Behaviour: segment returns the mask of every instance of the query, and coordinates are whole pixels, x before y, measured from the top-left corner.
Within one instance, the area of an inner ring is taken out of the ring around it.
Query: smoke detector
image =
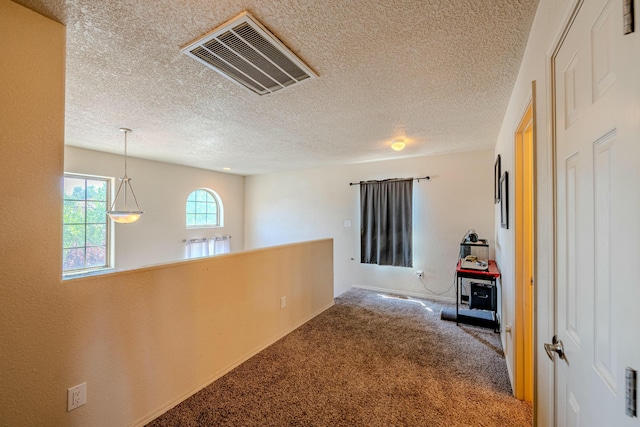
[[[266,95],[318,76],[309,67],[258,21],[246,11],[182,48],[181,51],[227,78],[259,95]]]

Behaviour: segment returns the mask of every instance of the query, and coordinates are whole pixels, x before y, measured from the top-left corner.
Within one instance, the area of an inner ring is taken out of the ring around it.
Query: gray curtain
[[[361,263],[398,266],[412,267],[412,195],[413,179],[391,179],[382,181],[369,181],[360,183],[361,221]]]

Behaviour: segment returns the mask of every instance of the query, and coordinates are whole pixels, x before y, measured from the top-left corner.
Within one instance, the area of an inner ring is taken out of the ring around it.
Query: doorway
[[[535,181],[534,140],[534,102],[533,97],[521,119],[515,134],[515,145],[514,149],[515,159],[514,171],[515,197],[515,298],[516,302],[515,313],[514,352],[515,360],[514,393],[516,398],[527,401],[532,403],[534,392],[534,359],[533,324],[534,301],[533,284],[534,244]],[[535,95],[535,82],[533,82],[532,90]]]

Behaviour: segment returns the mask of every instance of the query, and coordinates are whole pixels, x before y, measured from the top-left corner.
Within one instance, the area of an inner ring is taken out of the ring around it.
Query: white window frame
[[[113,198],[114,179],[110,177],[65,172],[63,176],[63,189],[62,193],[63,203],[63,217],[62,222],[63,232],[61,246],[63,253],[63,263],[64,261],[64,202],[68,199],[65,199],[64,184],[66,178],[103,181],[106,183],[106,198],[105,203],[106,207],[105,212],[105,243],[106,261],[105,265],[69,270],[64,271],[64,264],[62,273],[65,278],[78,275],[105,270],[112,269],[114,264],[114,236],[112,224],[114,222],[107,216],[106,211],[109,207]],[[86,233],[85,236],[85,244],[84,248],[86,248]],[[86,215],[85,217],[85,225],[86,223]]]
[[[224,227],[224,211],[222,201],[220,197],[214,190],[207,188],[197,188],[189,193],[185,205],[185,219],[186,229],[220,228]],[[189,213],[189,203],[194,203],[189,201],[189,196],[199,191],[203,191],[209,194],[213,199],[217,207],[217,224],[211,224],[211,223],[200,225],[189,225],[188,215],[194,215],[197,213]]]

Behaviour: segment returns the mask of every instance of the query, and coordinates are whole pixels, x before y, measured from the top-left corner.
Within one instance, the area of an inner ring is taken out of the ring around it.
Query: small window
[[[63,274],[77,273],[95,269],[110,267],[109,221],[106,212],[109,205],[110,179],[106,178],[65,174],[64,178],[63,215]]]
[[[187,228],[210,228],[222,226],[222,205],[216,193],[211,190],[205,189],[197,189],[191,193],[188,197],[186,205],[186,224]]]

